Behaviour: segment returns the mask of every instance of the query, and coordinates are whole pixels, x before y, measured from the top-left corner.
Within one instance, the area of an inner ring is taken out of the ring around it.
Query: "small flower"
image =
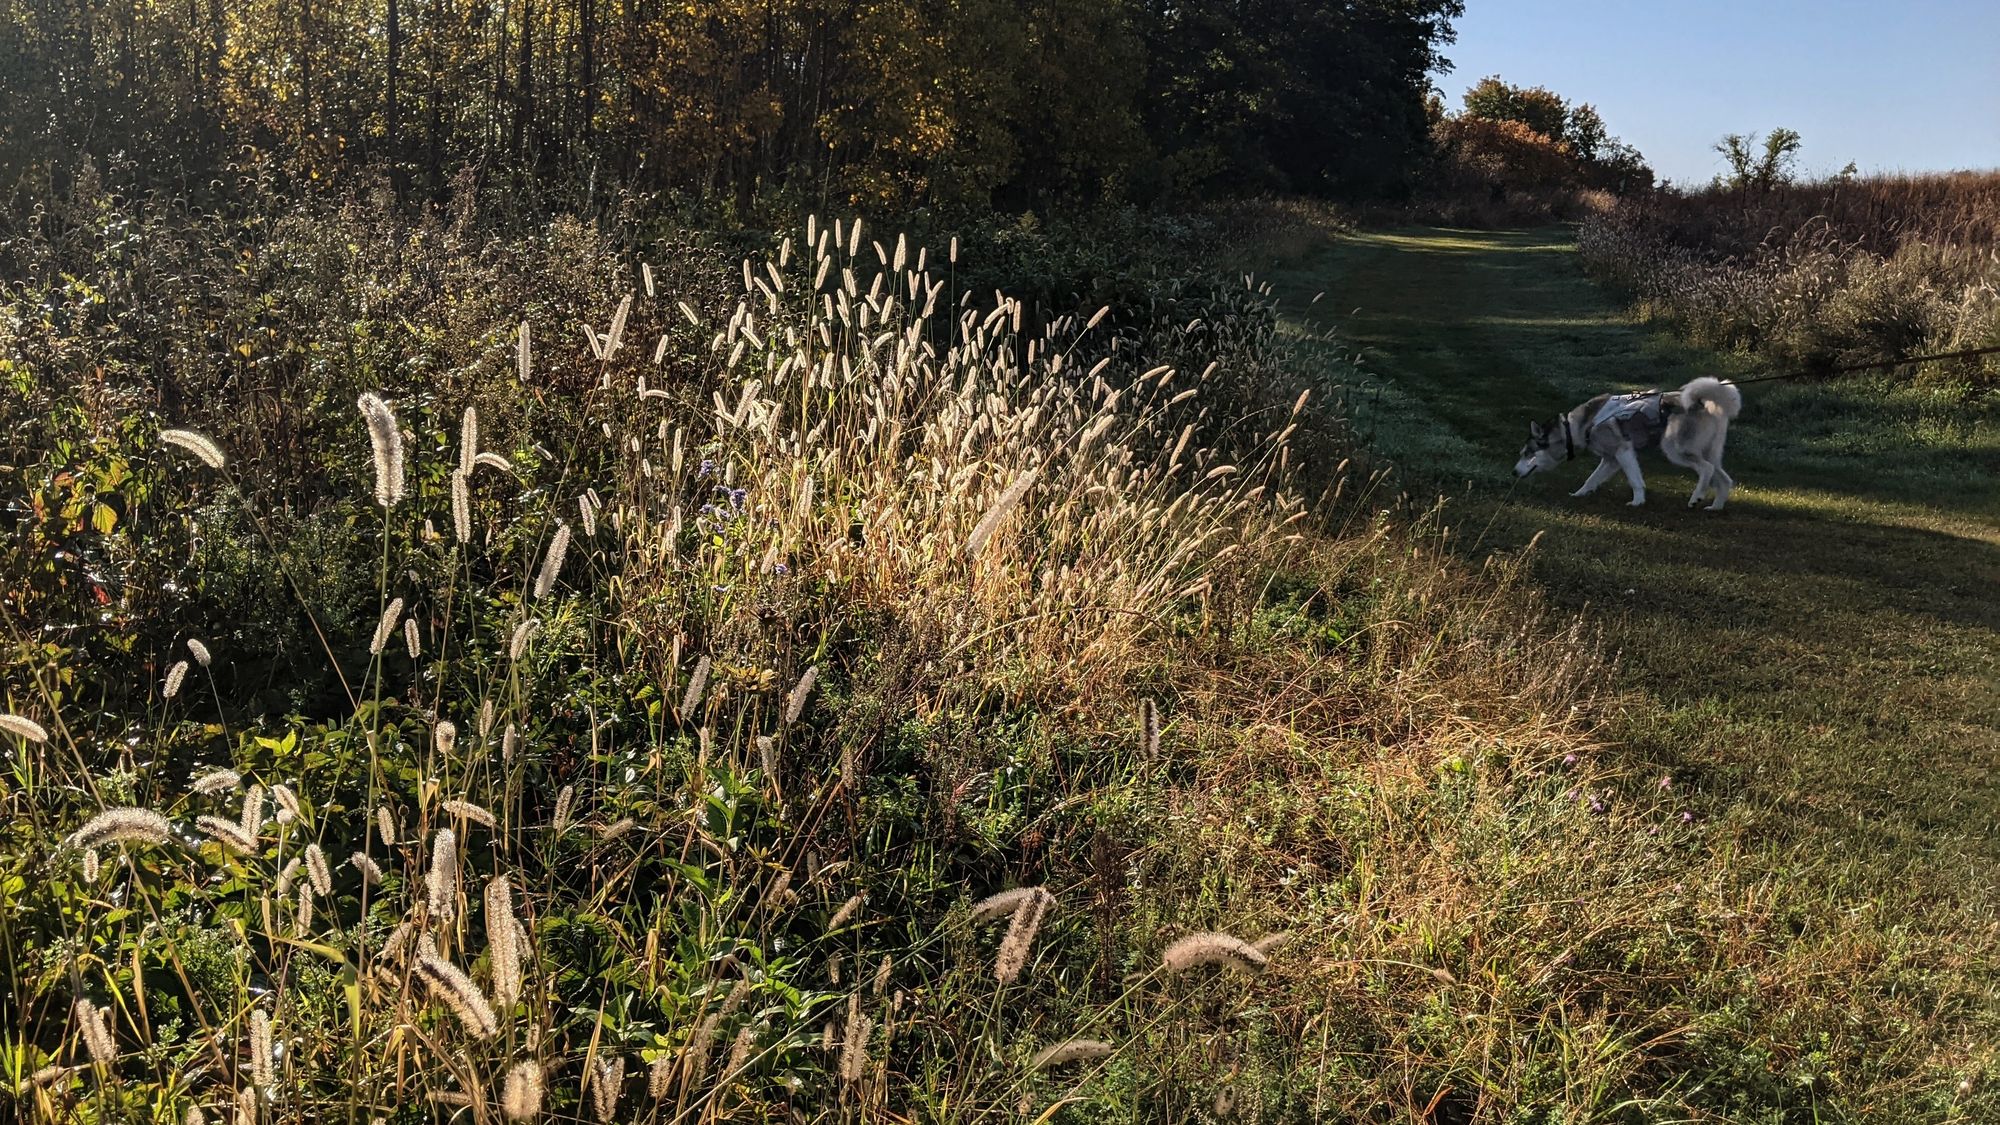
[[[709,476],[715,471],[715,462],[711,459],[703,459],[700,463],[697,475],[698,478]]]
[[[775,564],[773,568],[773,573],[779,576],[785,576],[790,573],[788,565],[781,562]]]
[[[1672,791],[1673,785],[1671,775],[1661,776],[1657,787],[1662,791]]]
[[[1566,767],[1574,767],[1578,761],[1578,755],[1574,753],[1567,753],[1561,763]]]
[[[1690,811],[1683,811],[1680,815],[1681,823],[1686,824],[1692,823],[1694,819],[1694,814]]]

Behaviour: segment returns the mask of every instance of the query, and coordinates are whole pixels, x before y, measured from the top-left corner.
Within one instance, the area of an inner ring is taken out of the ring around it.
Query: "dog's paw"
[[[1724,501],[1719,499],[1707,505],[1705,510],[1710,511],[1723,511],[1725,505]]]
[[[1581,498],[1586,497],[1594,493],[1594,489],[1581,488],[1568,495],[1573,498]]]
[[[1645,498],[1642,496],[1630,500],[1626,506],[1631,507],[1643,507],[1645,504]]]

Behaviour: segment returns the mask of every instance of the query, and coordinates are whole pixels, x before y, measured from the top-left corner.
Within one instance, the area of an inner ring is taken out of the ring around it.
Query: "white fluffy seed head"
[[[188,678],[188,663],[184,661],[174,661],[174,666],[166,672],[166,685],[160,689],[160,698],[165,699],[172,699],[180,694],[180,687]]]
[[[442,802],[441,809],[450,815],[479,824],[489,829],[496,828],[497,821],[493,813],[483,807],[468,801],[455,799]]]
[[[1178,973],[1204,965],[1219,964],[1240,972],[1253,973],[1261,971],[1267,965],[1268,957],[1253,946],[1223,932],[1203,932],[1188,935],[1169,945],[1162,955],[1161,969],[1169,973]]]
[[[431,917],[440,922],[449,921],[455,914],[458,874],[457,842],[454,832],[448,828],[441,828],[434,834],[431,865],[427,877],[427,903]]]
[[[404,600],[399,597],[392,600],[384,610],[370,645],[371,654],[380,655],[385,649],[395,630],[404,608]]]
[[[509,659],[517,663],[525,655],[534,636],[540,631],[541,623],[538,619],[531,619],[520,623],[514,628],[509,645]]]
[[[524,1060],[511,1067],[504,1080],[501,1104],[502,1112],[509,1120],[517,1122],[531,1121],[539,1115],[543,1098],[542,1067],[535,1060]]]
[[[220,817],[205,815],[196,818],[195,825],[203,832],[223,845],[225,849],[247,854],[257,850],[256,839],[252,834],[245,832],[239,824]]]
[[[472,472],[478,451],[479,437],[479,422],[475,407],[468,405],[462,416],[458,473],[462,476],[469,476]]]
[[[570,527],[566,524],[559,524],[548,548],[534,586],[533,595],[536,599],[545,598],[552,592],[566,557],[571,535]]]
[[[1106,1041],[1090,1039],[1073,1039],[1049,1047],[1038,1053],[1030,1063],[1030,1069],[1036,1070],[1105,1057],[1114,1051],[1114,1046]]]
[[[226,456],[217,444],[205,436],[193,431],[184,429],[162,430],[159,436],[162,442],[184,449],[210,467],[219,470],[225,467]]]
[[[197,664],[207,670],[211,665],[212,657],[210,651],[203,641],[193,638],[188,638],[185,643],[187,648]]]
[[[468,1033],[479,1039],[491,1039],[499,1030],[498,1019],[484,996],[461,969],[437,956],[434,949],[426,949],[415,965],[416,972],[434,995],[452,1009]]]
[[[451,491],[455,537],[460,544],[469,544],[472,539],[471,504],[469,488],[469,471],[460,469],[451,475]]]
[[[363,415],[370,435],[376,479],[375,488],[375,501],[385,509],[392,507],[406,496],[403,445],[400,430],[393,411],[382,398],[372,393],[363,393],[356,402]]]
[[[349,857],[349,862],[360,874],[364,882],[369,885],[379,884],[383,878],[383,873],[379,865],[364,852],[357,850]]]
[[[40,744],[48,741],[47,730],[38,723],[23,716],[12,714],[0,714],[0,730],[17,736],[28,741]]]
[[[322,896],[330,896],[332,892],[332,880],[331,871],[324,853],[318,844],[309,844],[305,851],[306,865],[313,889]]]
[[[65,842],[69,848],[90,849],[114,843],[128,842],[158,845],[166,843],[170,837],[170,824],[164,816],[151,810],[138,808],[120,808],[102,811],[74,832]]]

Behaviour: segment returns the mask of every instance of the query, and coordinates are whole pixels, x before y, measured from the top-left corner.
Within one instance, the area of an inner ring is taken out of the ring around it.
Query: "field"
[[[1527,422],[1604,389],[1676,385],[1697,374],[1755,374],[1751,363],[1698,349],[1636,322],[1586,278],[1566,232],[1498,233],[1417,229],[1360,234],[1277,263],[1282,294],[1312,296],[1377,381],[1354,390],[1357,429],[1397,465],[1413,502],[1443,489],[1458,549],[1469,558],[1524,558],[1530,583],[1601,631],[1617,661],[1597,672],[1609,694],[1598,767],[1630,793],[1669,788],[1694,824],[1645,866],[1664,892],[1628,939],[1629,976],[1591,1012],[1668,1070],[1688,1117],[1736,1120],[1983,1120],[1993,1115],[1996,901],[1991,879],[2000,697],[1994,582],[2000,578],[2000,449],[1991,400],[1939,379],[1750,386],[1727,460],[1743,488],[1724,514],[1684,508],[1685,473],[1649,463],[1649,506],[1632,512],[1618,482],[1585,501],[1566,497],[1584,473],[1512,485],[1507,472]]]

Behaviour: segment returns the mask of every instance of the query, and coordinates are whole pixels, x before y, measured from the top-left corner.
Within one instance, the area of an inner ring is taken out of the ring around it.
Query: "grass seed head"
[[[1161,966],[1166,973],[1177,973],[1205,965],[1218,964],[1243,973],[1258,973],[1267,965],[1267,955],[1251,945],[1225,933],[1215,932],[1189,934],[1173,943],[1163,952]]]

